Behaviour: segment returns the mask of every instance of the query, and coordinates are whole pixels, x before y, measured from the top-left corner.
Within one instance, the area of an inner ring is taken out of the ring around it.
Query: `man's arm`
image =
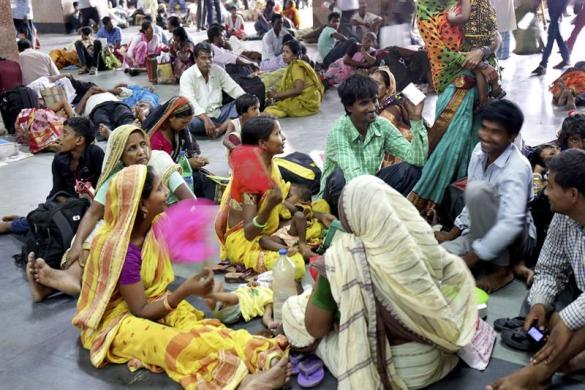
[[[543,304],[549,312],[553,310],[554,301],[560,292],[564,290],[568,283],[568,276],[570,272],[571,265],[564,250],[565,230],[563,227],[566,223],[565,216],[555,214],[552,220],[535,269],[534,281],[529,294],[528,301],[532,307],[537,304]]]
[[[185,71],[182,75],[180,79],[180,86],[179,95],[187,98],[191,104],[193,108],[194,112],[194,116],[198,116],[202,114],[205,114],[206,110],[197,103],[196,96],[196,80],[192,77],[189,71]]]
[[[495,258],[508,248],[522,233],[526,222],[527,205],[529,197],[529,184],[531,181],[531,172],[528,166],[524,172],[515,172],[506,173],[504,179],[500,184],[498,190],[500,196],[496,224],[489,230],[485,236],[479,239],[475,240],[472,244],[473,251],[483,260],[490,260]]]
[[[337,31],[335,31],[330,35],[334,38],[340,41],[346,41],[348,38],[342,34]]]

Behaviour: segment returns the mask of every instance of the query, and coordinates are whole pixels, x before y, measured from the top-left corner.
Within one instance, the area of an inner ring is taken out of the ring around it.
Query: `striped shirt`
[[[320,194],[322,197],[327,179],[339,166],[347,183],[359,175],[375,175],[380,168],[385,152],[415,166],[421,166],[425,163],[428,151],[428,142],[427,131],[422,121],[411,121],[412,142],[408,142],[394,125],[385,119],[378,117],[374,122],[370,124],[365,137],[362,137],[354,125],[349,115],[345,115],[337,120],[327,137],[324,167],[321,182],[321,190]]]
[[[585,280],[585,227],[579,225],[576,221],[565,215],[555,214],[550,225],[546,239],[536,266],[534,282],[529,295],[530,305],[543,304],[549,311],[553,309],[555,300],[560,293],[565,289],[569,281],[569,276],[573,273],[578,287],[582,292],[577,299],[558,313],[562,320],[570,329],[574,330],[585,327]]]

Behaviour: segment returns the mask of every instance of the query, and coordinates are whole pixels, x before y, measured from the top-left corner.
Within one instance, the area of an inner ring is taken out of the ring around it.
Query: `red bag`
[[[14,88],[22,85],[22,75],[20,66],[18,62],[13,61],[4,59],[0,59],[0,93]]]

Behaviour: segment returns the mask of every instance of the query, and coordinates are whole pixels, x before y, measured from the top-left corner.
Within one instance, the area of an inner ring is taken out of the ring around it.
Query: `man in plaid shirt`
[[[525,331],[534,326],[538,326],[541,330],[550,329],[550,334],[543,348],[535,354],[528,366],[488,386],[489,390],[520,389],[532,389],[548,387],[552,375],[561,369],[567,373],[585,369],[585,227],[585,151],[577,149],[568,149],[552,159],[548,164],[549,174],[547,186],[545,190],[550,202],[551,210],[556,213],[552,221],[535,270],[534,284],[531,288],[528,300],[531,307],[524,324]],[[553,310],[557,297],[568,285],[568,277],[572,273],[575,277],[576,285],[579,290],[573,302],[558,312]]]

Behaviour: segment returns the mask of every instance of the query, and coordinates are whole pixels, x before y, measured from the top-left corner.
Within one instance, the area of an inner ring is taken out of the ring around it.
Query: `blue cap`
[[[282,255],[287,255],[288,253],[288,249],[284,248],[280,249],[279,250],[279,254]]]

